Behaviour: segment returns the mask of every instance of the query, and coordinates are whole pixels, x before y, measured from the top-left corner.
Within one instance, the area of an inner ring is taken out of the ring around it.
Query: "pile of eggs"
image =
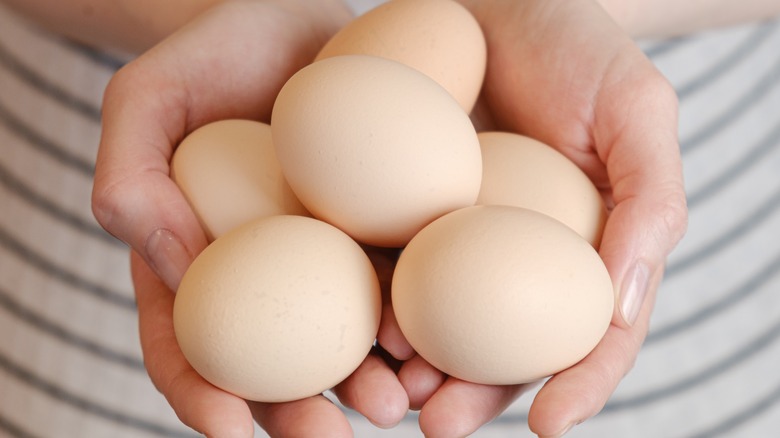
[[[607,213],[598,190],[578,167],[547,145],[515,133],[476,131],[468,115],[475,103],[485,75],[486,47],[479,25],[467,10],[452,0],[392,0],[356,18],[326,44],[315,61],[292,76],[277,95],[270,125],[248,120],[225,120],[202,126],[184,139],[172,158],[172,176],[192,206],[212,242],[194,261],[183,278],[174,303],[174,329],[182,351],[194,369],[212,384],[251,401],[283,402],[318,394],[340,383],[361,364],[375,343],[382,310],[379,280],[365,249],[372,247],[402,248],[392,279],[392,307],[401,331],[418,354],[444,373],[472,382],[498,385],[531,382],[568,368],[586,356],[604,336],[613,312],[613,286],[597,250]]]

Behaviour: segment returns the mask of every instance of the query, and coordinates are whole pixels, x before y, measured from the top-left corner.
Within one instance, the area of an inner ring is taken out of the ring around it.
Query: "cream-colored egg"
[[[382,4],[358,17],[335,34],[319,53],[317,59],[349,54],[364,54],[384,57],[398,61],[417,69],[433,78],[453,95],[466,112],[470,112],[479,94],[485,74],[487,53],[485,38],[475,18],[460,4],[451,0],[392,0]]]
[[[314,216],[337,226],[362,243],[378,246],[397,247],[405,245],[417,231],[436,218],[458,208],[473,205],[478,195],[482,170],[481,155],[476,132],[468,117],[453,98],[437,83],[417,70],[392,60],[367,55],[346,55],[321,60],[302,69],[285,84],[274,105],[271,124],[273,137],[279,162],[290,185],[301,201]]]
[[[309,215],[290,188],[281,172],[271,138],[271,130],[268,124],[247,120],[223,120],[204,125],[191,133],[180,143],[171,160],[171,176],[183,193],[198,217],[209,238],[213,240],[233,228],[253,219],[271,215],[286,214]]]
[[[380,318],[381,297],[378,280],[370,261],[360,246],[335,227],[312,218],[288,215],[266,217],[235,228],[213,242],[195,260],[184,275],[175,299],[173,319],[177,340],[187,360],[200,375],[216,386],[249,400],[276,402],[295,400],[317,394],[339,383],[355,370],[367,355],[375,339]]]
[[[392,281],[392,304],[400,327],[407,340],[424,359],[441,371],[464,380],[485,384],[513,384],[529,382],[554,374],[575,364],[588,354],[602,338],[611,320],[614,299],[611,280],[600,257],[590,244],[568,227],[546,215],[528,209],[506,206],[475,206],[453,212],[435,221],[416,235],[400,256]]]
[[[603,198],[593,183],[581,169],[561,153],[549,146],[532,138],[508,132],[482,132],[478,135],[482,150],[483,178],[477,205],[507,205],[529,208],[549,215],[568,225],[597,248],[600,243],[607,213]]]

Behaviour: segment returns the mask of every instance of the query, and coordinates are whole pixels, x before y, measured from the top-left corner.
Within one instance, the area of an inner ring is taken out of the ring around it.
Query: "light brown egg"
[[[356,369],[371,349],[378,329],[381,301],[378,280],[370,261],[360,246],[335,227],[312,218],[288,215],[263,218],[235,228],[216,240],[199,255],[184,275],[175,299],[173,319],[176,337],[184,355],[195,370],[215,386],[249,400],[269,402],[291,401],[317,394],[338,384]]]
[[[482,170],[481,155],[476,132],[470,120],[451,95],[433,80],[416,70],[395,61],[364,55],[346,55],[321,60],[302,69],[285,84],[274,105],[271,124],[273,139],[280,165],[290,185],[301,201],[314,216],[337,226],[360,242],[376,246],[397,247],[405,245],[414,234],[434,219],[457,208],[473,205],[478,195]]]
[[[555,219],[532,210],[507,206],[475,206],[450,213],[432,223],[415,236],[400,256],[392,281],[392,305],[401,330],[418,354],[439,370],[461,379],[482,384],[515,384],[535,381],[572,366],[588,354],[602,338],[611,320],[614,299],[612,283],[602,260],[591,245],[571,229]]]
[[[391,0],[361,15],[343,28],[323,47],[316,59],[322,59],[338,55],[357,54],[380,56],[400,62],[419,70],[435,80],[452,94],[466,112],[470,112],[476,101],[484,79],[487,54],[485,38],[476,20],[463,6],[453,0]]]
[[[272,142],[270,125],[248,120],[223,120],[204,125],[191,133],[180,143],[171,160],[171,177],[177,184],[194,210],[209,238],[213,240],[233,228],[254,219],[271,215],[286,214],[309,215],[288,185],[281,171]]]
[[[593,183],[581,169],[561,153],[549,146],[532,138],[508,132],[482,132],[478,135],[482,151],[483,177],[477,205],[507,205],[529,208],[552,216],[572,228],[598,249],[607,217],[607,212],[602,196]]]

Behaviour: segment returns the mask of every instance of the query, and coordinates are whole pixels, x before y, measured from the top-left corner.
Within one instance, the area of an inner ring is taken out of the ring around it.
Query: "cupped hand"
[[[238,117],[268,122],[277,92],[291,75],[311,61],[328,38],[352,17],[348,8],[339,0],[317,2],[281,0],[260,1],[230,1],[213,8],[120,70],[106,89],[103,108],[103,130],[97,162],[93,194],[93,211],[102,227],[132,247],[132,270],[138,305],[141,340],[147,372],[183,422],[203,434],[215,437],[252,437],[254,419],[273,436],[351,436],[351,429],[342,412],[322,395],[296,402],[276,404],[248,403],[209,384],[191,368],[177,346],[172,323],[173,294],[190,262],[207,244],[206,236],[187,202],[169,176],[169,164],[176,145],[191,131],[211,121]],[[335,390],[341,400],[381,427],[399,422],[408,409],[408,399],[395,374],[377,354],[371,354],[352,376]]]
[[[611,324],[599,345],[580,363],[550,378],[536,395],[529,413],[529,428],[540,436],[559,436],[601,410],[620,381],[632,367],[648,329],[654,299],[666,258],[685,232],[687,215],[677,134],[677,99],[672,88],[637,46],[594,1],[534,0],[519,2],[500,0],[460,0],[479,20],[488,43],[488,67],[481,100],[472,117],[482,130],[495,129],[521,133],[552,145],[578,164],[602,191],[610,212],[599,251],[611,276],[616,294],[616,305]],[[406,359],[398,375],[408,393],[411,407],[421,409],[419,421],[424,434],[431,437],[466,436],[501,413],[528,385],[497,387],[478,385],[447,377],[413,354],[398,332],[397,324],[385,324],[382,343],[395,358]]]

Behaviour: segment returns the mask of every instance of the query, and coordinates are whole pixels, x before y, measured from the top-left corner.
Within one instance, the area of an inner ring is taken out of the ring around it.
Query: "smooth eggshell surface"
[[[171,167],[171,177],[175,181],[197,215],[209,238],[213,240],[235,227],[256,218],[273,215],[286,214],[309,215],[289,186],[281,172],[271,138],[271,130],[268,124],[247,120],[223,120],[204,125],[191,133],[180,143],[172,158]]]
[[[613,310],[613,287],[605,266],[593,247],[568,227],[546,215],[528,209],[506,206],[476,206],[452,212],[435,221],[416,235],[400,256],[392,282],[392,303],[398,323],[407,340],[426,361],[445,373],[470,382],[496,385],[526,383],[554,374],[575,364],[588,354],[602,338],[610,322]]]
[[[525,136],[504,132],[482,132],[478,135],[482,151],[483,167],[483,178],[477,204],[484,205],[507,205],[528,208],[550,215],[572,228],[598,249],[600,243],[607,213],[603,198],[593,183],[581,169],[561,153],[546,144]]]
[[[216,240],[197,257],[185,274],[176,295],[173,316],[176,337],[184,355],[195,370],[214,385],[248,400],[275,402],[296,400],[317,394],[338,384],[357,368],[372,347],[379,326],[381,299],[378,280],[370,261],[360,246],[335,227],[312,218],[291,215],[267,217],[239,226]]]
[[[473,205],[478,195],[482,170],[481,154],[475,129],[467,115],[443,88],[427,76],[398,62],[366,55],[346,55],[321,60],[302,69],[285,84],[274,105],[271,124],[273,137],[279,162],[290,185],[301,201],[313,215],[338,227],[360,242],[376,246],[401,247],[418,231],[437,217],[455,209]]]
[[[404,63],[424,73],[434,79],[452,94],[466,112],[470,112],[478,97],[485,74],[487,53],[485,40],[479,25],[472,15],[461,5],[451,0],[393,0],[382,4],[358,17],[335,34],[319,53],[317,59],[350,54],[363,54],[383,57]]]

